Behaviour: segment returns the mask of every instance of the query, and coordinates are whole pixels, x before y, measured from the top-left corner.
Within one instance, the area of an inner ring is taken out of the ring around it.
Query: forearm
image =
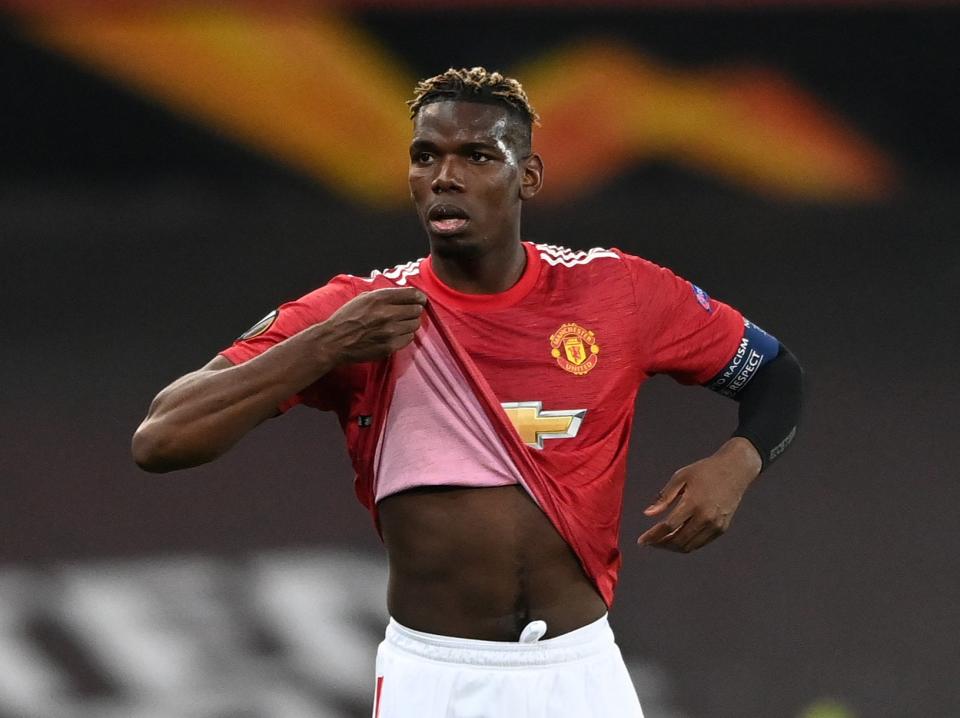
[[[799,364],[786,348],[780,345],[780,354],[757,372],[748,385],[736,398],[740,403],[740,424],[734,434],[713,455],[682,468],[674,473],[656,500],[644,512],[649,516],[661,515],[674,501],[674,506],[667,517],[641,535],[640,544],[685,552],[696,550],[726,531],[745,492],[766,465],[780,456],[795,434],[801,407],[802,373]]]
[[[722,459],[730,465],[737,467],[735,479],[745,490],[761,472],[763,468],[763,463],[759,452],[751,441],[743,437],[734,435],[720,446],[713,454],[713,458]]]
[[[794,439],[799,423],[802,406],[803,372],[798,361],[785,346],[780,345],[780,351],[776,358],[763,367],[736,399],[739,404],[738,418],[739,422],[733,437],[747,439],[757,450],[765,468],[782,454]]]
[[[688,552],[701,547],[726,531],[745,492],[761,471],[762,463],[759,453],[748,439],[736,436],[729,439],[712,455],[682,468],[673,474],[657,498],[644,512],[649,516],[661,515],[672,503],[676,502],[669,516],[645,532],[639,539],[639,543],[677,551]]]
[[[185,375],[160,392],[152,403],[147,416],[133,436],[132,449],[135,462],[148,471],[161,472],[190,467],[209,462],[225,452],[250,430],[267,418],[276,414],[281,403],[332,370],[336,364],[329,328],[322,323],[306,329],[242,364],[230,366],[225,359],[219,358],[203,369]]]

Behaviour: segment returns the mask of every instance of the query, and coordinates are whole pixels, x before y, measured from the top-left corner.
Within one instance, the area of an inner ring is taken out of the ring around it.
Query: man
[[[430,257],[362,278],[344,275],[269,314],[206,366],[175,381],[158,395],[133,439],[134,458],[146,470],[163,471],[197,465],[218,457],[260,422],[299,403],[338,412],[355,468],[357,497],[370,509],[387,548],[390,567],[388,606],[392,618],[378,656],[374,715],[389,718],[460,716],[607,718],[643,715],[606,619],[620,562],[617,544],[627,448],[636,393],[647,376],[666,372],[683,382],[703,384],[739,400],[739,427],[714,454],[676,472],[646,514],[662,518],[638,540],[646,545],[689,553],[723,533],[748,486],[789,444],[795,433],[800,405],[801,369],[788,350],[741,315],[667,270],[616,250],[575,251],[521,242],[521,207],[538,193],[543,180],[543,161],[531,148],[531,128],[537,118],[518,82],[480,68],[449,71],[419,83],[411,109],[414,125],[409,174],[411,195],[430,242]]]

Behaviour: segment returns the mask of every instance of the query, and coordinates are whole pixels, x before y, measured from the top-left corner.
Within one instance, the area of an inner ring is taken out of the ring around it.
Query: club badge
[[[555,333],[550,336],[551,354],[562,369],[577,376],[583,376],[590,372],[597,364],[600,347],[597,343],[594,332],[587,330],[575,323],[564,323]]]

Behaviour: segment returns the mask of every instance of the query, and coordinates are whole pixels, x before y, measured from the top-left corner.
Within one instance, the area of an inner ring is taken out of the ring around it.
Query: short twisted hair
[[[522,123],[524,131],[523,143],[529,152],[531,131],[534,124],[539,124],[539,116],[531,105],[521,84],[515,79],[505,76],[498,72],[491,72],[482,67],[455,69],[451,68],[441,74],[419,81],[414,90],[414,98],[408,101],[411,119],[426,105],[436,102],[447,101],[462,101],[494,104],[505,108]]]
[[[414,89],[414,99],[407,102],[413,118],[424,105],[437,101],[452,100],[487,102],[504,105],[518,113],[531,125],[539,123],[539,116],[531,105],[521,84],[515,79],[505,76],[498,72],[491,72],[482,67],[456,69],[451,68],[443,73],[420,81]]]

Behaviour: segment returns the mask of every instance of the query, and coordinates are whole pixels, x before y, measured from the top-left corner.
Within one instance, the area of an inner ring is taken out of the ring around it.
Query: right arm
[[[266,419],[277,414],[282,403],[341,364],[378,360],[409,344],[419,324],[426,297],[414,288],[391,288],[362,293],[345,304],[325,321],[314,324],[282,341],[242,364],[235,365],[220,355],[203,367],[178,379],[162,390],[152,402],[148,414],[133,436],[132,452],[135,462],[146,471],[162,472],[195,466],[211,461],[224,453],[252,429]]]

